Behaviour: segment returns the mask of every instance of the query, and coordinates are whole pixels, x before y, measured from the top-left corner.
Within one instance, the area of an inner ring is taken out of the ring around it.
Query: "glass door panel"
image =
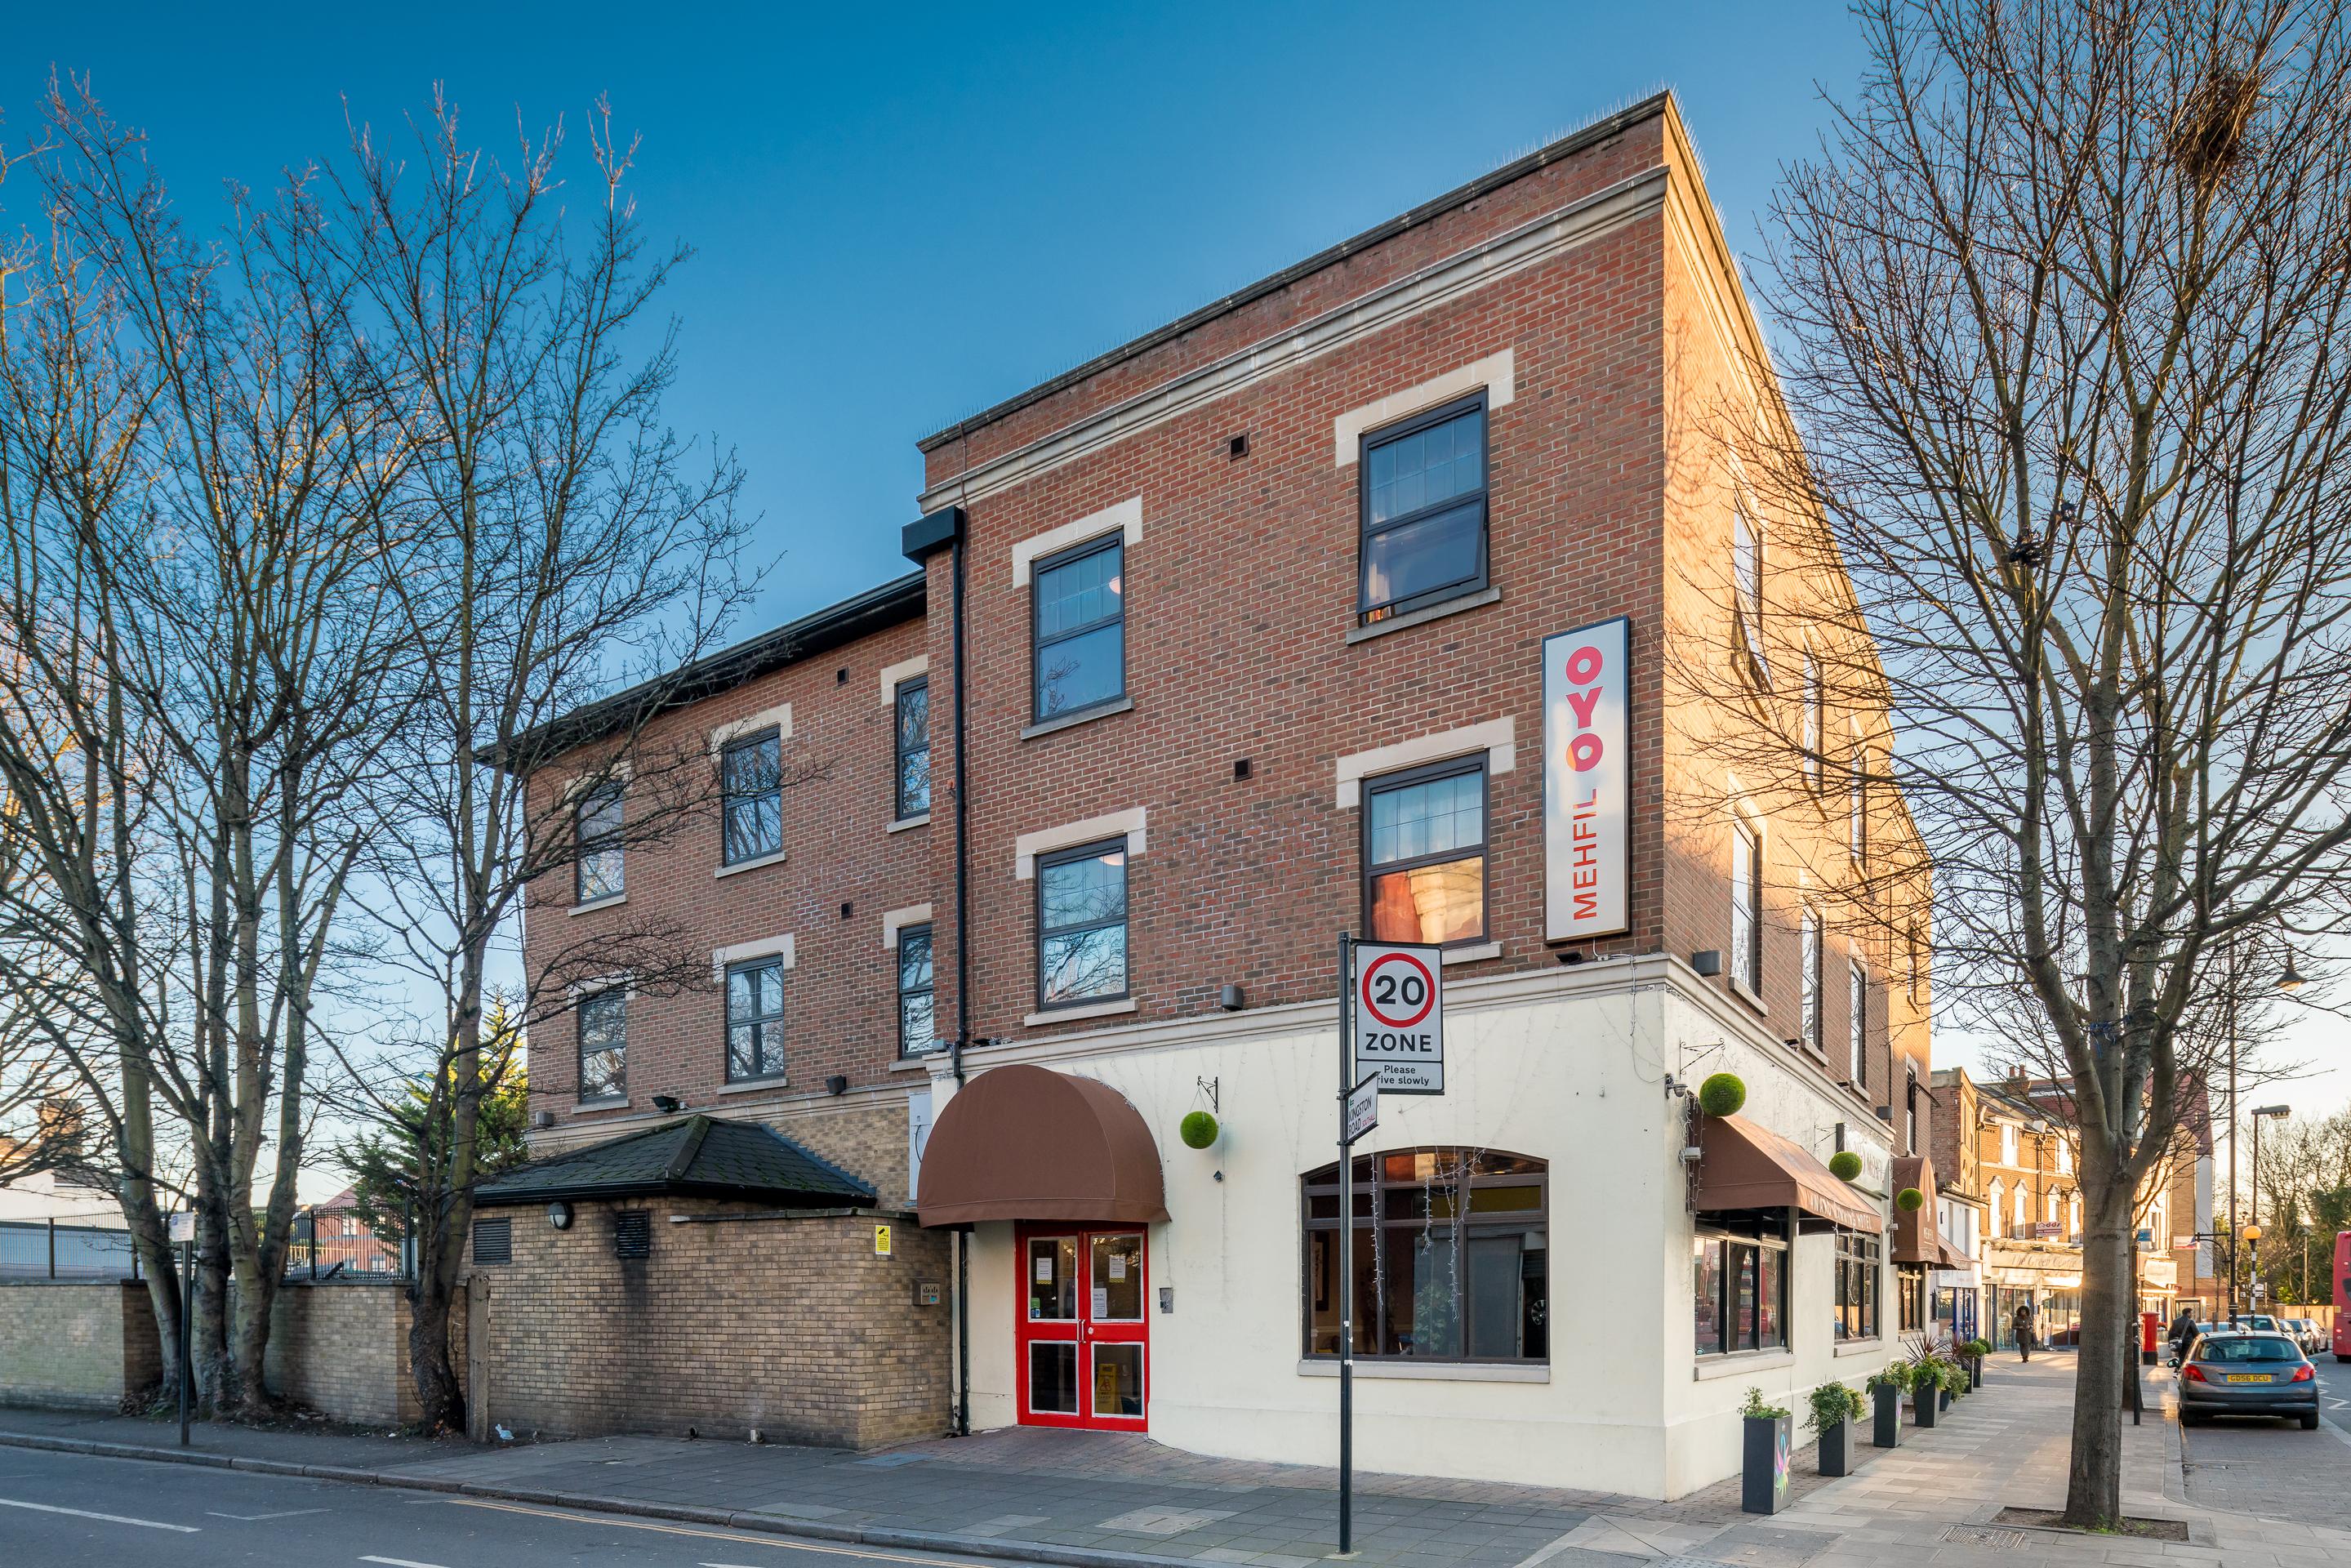
[[[1032,1237],[1027,1240],[1028,1314],[1031,1322],[1067,1322],[1077,1318],[1077,1239],[1071,1237]]]
[[[1141,1343],[1099,1343],[1093,1345],[1092,1416],[1140,1420],[1144,1414],[1143,1370],[1144,1347]]]
[[[1141,1322],[1144,1317],[1143,1291],[1143,1237],[1138,1234],[1095,1235],[1090,1238],[1092,1293],[1088,1315],[1093,1322]]]
[[[1032,1413],[1077,1416],[1079,1410],[1076,1374],[1078,1344],[1073,1341],[1032,1341],[1029,1346],[1028,1404]]]

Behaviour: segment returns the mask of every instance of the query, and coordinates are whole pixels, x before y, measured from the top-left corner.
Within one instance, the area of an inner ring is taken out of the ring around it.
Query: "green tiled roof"
[[[696,1115],[517,1167],[477,1189],[476,1207],[520,1206],[567,1198],[600,1198],[657,1195],[734,1197],[793,1207],[871,1206],[876,1194],[865,1184],[765,1125]]]

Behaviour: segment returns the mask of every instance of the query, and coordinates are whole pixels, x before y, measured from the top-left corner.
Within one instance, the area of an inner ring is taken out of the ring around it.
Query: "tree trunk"
[[[420,1402],[422,1422],[427,1431],[464,1432],[465,1420],[465,1391],[455,1374],[449,1352],[449,1327],[455,1291],[446,1279],[436,1281],[437,1288],[429,1294],[424,1289],[424,1271],[420,1265],[420,1277],[412,1297],[413,1313],[409,1342],[413,1381]]]
[[[2124,1297],[2131,1283],[2130,1188],[2108,1177],[2093,1181],[2085,1170],[2083,1187],[2085,1228],[2083,1242],[2084,1280],[2065,1521],[2077,1529],[2107,1529],[2119,1519],[2122,1427],[2122,1357],[2130,1348],[2124,1327],[2130,1304]]]

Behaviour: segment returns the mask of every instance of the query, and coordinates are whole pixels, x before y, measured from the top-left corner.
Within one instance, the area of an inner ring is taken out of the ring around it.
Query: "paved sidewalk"
[[[493,1448],[374,1435],[197,1427],[204,1461],[581,1508],[634,1512],[824,1539],[1107,1568],[1170,1563],[1309,1568],[1335,1549],[1335,1480],[1329,1469],[1205,1458],[1130,1436],[1019,1429],[871,1454],[644,1437],[590,1439]],[[2063,1500],[2074,1361],[2060,1354],[2024,1365],[1995,1356],[1985,1389],[1957,1403],[1933,1432],[1908,1427],[1898,1449],[1858,1448],[1859,1473],[1835,1481],[1814,1476],[1812,1445],[1799,1443],[1792,1507],[1769,1520],[1740,1514],[1736,1478],[1670,1504],[1580,1491],[1375,1475],[1358,1477],[1355,1544],[1368,1568],[1626,1568],[1633,1563],[1748,1564],[1757,1568],[1886,1568],[1888,1563],[2226,1563],[2231,1568],[2338,1568],[2351,1551],[2351,1531],[2200,1508],[2184,1490],[2178,1427],[2156,1406],[2140,1427],[2126,1427],[2126,1511],[2186,1521],[2188,1543],[2010,1529],[1994,1522],[2003,1506],[2057,1508]],[[145,1419],[2,1411],[0,1442],[96,1443],[170,1458],[174,1428]],[[2149,1379],[2150,1399],[2158,1399],[2168,1381]]]

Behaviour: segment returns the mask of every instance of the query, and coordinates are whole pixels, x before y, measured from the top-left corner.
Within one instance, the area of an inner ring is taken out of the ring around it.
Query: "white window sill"
[[[1735,977],[1728,979],[1728,988],[1730,993],[1759,1014],[1768,1016],[1768,1008],[1761,996]]]
[[[787,859],[786,852],[779,851],[774,853],[731,864],[721,865],[714,871],[714,877],[720,879],[784,862]]]
[[[1489,587],[1481,591],[1368,624],[1353,627],[1345,633],[1345,643],[1351,645],[1411,628],[1499,601],[1503,596],[1499,589]]]
[[[1392,1359],[1358,1358],[1353,1364],[1355,1378],[1463,1382],[1548,1384],[1552,1379],[1548,1364],[1495,1364],[1423,1362]],[[1341,1366],[1335,1358],[1303,1358],[1298,1364],[1298,1375],[1302,1376],[1337,1378]]]
[[[915,816],[895,820],[886,826],[885,832],[894,833],[929,825],[932,819],[930,812],[925,811]]]
[[[1079,712],[1031,724],[1019,731],[1019,739],[1026,740],[1035,738],[1094,720],[1130,711],[1135,706],[1131,695],[1124,695],[1111,702]]]
[[[778,1091],[788,1087],[788,1077],[780,1075],[726,1082],[719,1086],[716,1092],[722,1095],[735,1095],[753,1093],[763,1091]]]
[[[1032,1028],[1070,1021],[1135,1013],[1138,1009],[1136,998],[1129,998],[1096,1004],[1064,1007],[1029,1014],[1022,1019],[1023,1026]]]
[[[1444,948],[1441,956],[1441,964],[1447,967],[1471,963],[1501,956],[1503,945],[1498,940],[1479,944]]]
[[[626,895],[625,892],[569,906],[568,915],[576,916],[626,903]]]
[[[1793,1350],[1780,1350],[1744,1352],[1720,1356],[1708,1356],[1699,1359],[1693,1370],[1693,1381],[1700,1382],[1750,1375],[1759,1371],[1793,1364],[1797,1358]]]
[[[952,1053],[946,1049],[922,1053],[921,1055],[898,1057],[889,1064],[887,1071],[893,1072],[928,1071],[930,1062],[935,1060],[946,1058]]]
[[[1886,1348],[1886,1341],[1881,1337],[1877,1338],[1837,1342],[1832,1355],[1836,1358],[1876,1353],[1883,1353]]]
[[[575,1102],[575,1110],[580,1113],[597,1113],[628,1108],[632,1101],[624,1095],[579,1100]]]

